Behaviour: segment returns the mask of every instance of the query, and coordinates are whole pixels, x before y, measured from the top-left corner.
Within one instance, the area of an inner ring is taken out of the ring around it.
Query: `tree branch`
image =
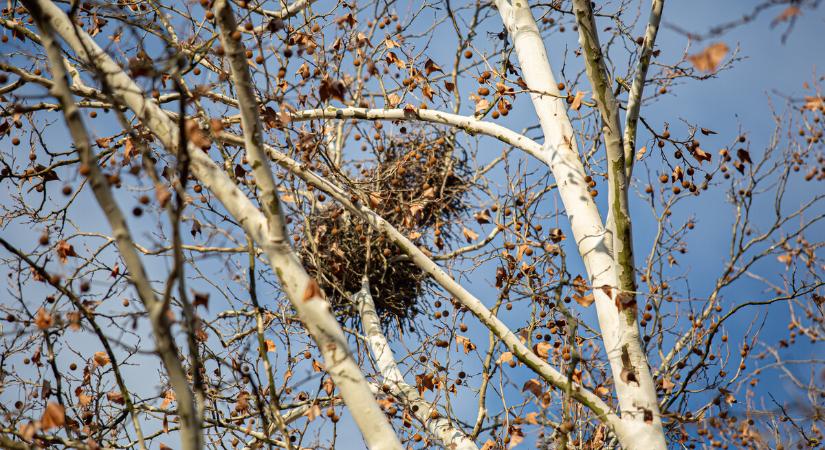
[[[370,350],[387,386],[395,397],[399,398],[407,407],[427,428],[431,435],[441,442],[445,448],[456,450],[478,450],[476,444],[462,431],[454,427],[448,419],[440,416],[431,420],[431,411],[435,411],[435,406],[423,399],[417,390],[405,382],[402,374],[397,365],[392,351],[386,338],[382,332],[380,322],[370,290],[368,279],[364,277],[361,290],[353,295],[353,300],[358,308],[363,328]]]
[[[190,389],[187,376],[178,356],[178,350],[171,332],[165,304],[157,298],[147,277],[142,263],[133,246],[133,240],[125,219],[109,189],[108,182],[98,166],[97,161],[91,149],[91,143],[68,84],[68,75],[63,64],[62,53],[52,37],[53,31],[49,21],[45,19],[48,13],[40,9],[39,5],[27,2],[26,5],[42,32],[41,39],[47,54],[54,82],[51,92],[60,102],[67,125],[82,163],[89,171],[88,177],[94,194],[110,225],[121,256],[128,270],[130,280],[147,309],[157,345],[157,351],[167,371],[171,385],[176,394],[181,425],[181,440],[182,448],[196,450],[202,448],[201,419],[195,408],[194,397]]]
[[[624,279],[623,284],[617,276],[624,272],[617,265],[612,254],[614,250],[621,251],[626,261],[631,261],[628,247],[615,247],[613,236],[618,233],[608,225],[612,233],[606,232],[595,204],[588,193],[584,169],[579,159],[575,136],[564,102],[555,95],[558,91],[542,37],[529,6],[521,1],[510,3],[505,0],[495,1],[512,41],[541,126],[545,136],[546,159],[555,178],[581,255],[590,278],[604,344],[615,382],[617,396],[622,412],[621,424],[613,428],[624,448],[666,448],[655,389],[641,344],[638,327],[631,309],[631,320],[619,313],[623,297],[617,287],[627,285],[628,276],[633,277],[632,269]],[[620,200],[623,183],[614,183],[618,174],[624,178],[623,147],[614,143],[607,162],[619,168],[618,172],[612,169],[611,191],[619,195],[611,196],[611,200]],[[612,138],[620,143],[621,137],[618,125],[614,125]],[[629,221],[623,221],[627,226],[622,242],[629,243]],[[607,88],[608,93],[596,100],[603,105],[604,97],[613,93]],[[621,374],[635,374],[634,380]]]
[[[630,179],[633,167],[637,133],[637,128],[643,92],[646,83],[648,71],[661,19],[665,0],[652,0],[651,10],[641,50],[641,54],[636,69],[635,75],[629,92],[625,118],[624,136],[623,143],[624,147],[625,171],[626,177]]]

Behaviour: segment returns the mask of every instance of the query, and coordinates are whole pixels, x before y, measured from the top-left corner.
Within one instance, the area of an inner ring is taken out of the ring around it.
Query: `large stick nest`
[[[356,309],[350,295],[360,290],[365,271],[378,313],[385,330],[390,332],[413,328],[415,316],[427,310],[425,292],[428,276],[404,256],[398,247],[370,228],[364,220],[353,216],[337,204],[312,211],[308,218],[309,234],[302,242],[301,256],[307,269],[319,282],[343,322],[358,321]],[[444,135],[428,136],[423,132],[387,139],[385,147],[378,152],[376,161],[359,164],[361,171],[353,186],[373,210],[417,244],[445,249],[455,234],[455,222],[468,208],[462,199],[471,187],[466,160],[454,156],[454,148]]]

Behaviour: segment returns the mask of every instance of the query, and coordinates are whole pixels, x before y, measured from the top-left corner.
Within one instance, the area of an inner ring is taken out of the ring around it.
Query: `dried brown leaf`
[[[577,91],[573,100],[570,107],[574,110],[578,111],[581,107],[583,98],[584,97],[584,93],[580,91]]]
[[[65,425],[65,410],[63,406],[58,403],[50,402],[47,405],[41,418],[40,423],[41,428],[45,431]]]
[[[93,361],[96,366],[104,367],[110,363],[110,359],[107,353],[103,351],[100,351],[93,354]]]
[[[462,232],[464,236],[468,243],[472,242],[478,238],[478,234],[469,228],[463,227]]]
[[[712,72],[716,71],[718,67],[728,52],[729,48],[725,43],[719,42],[710,45],[698,53],[690,56],[688,58],[694,67],[698,70],[705,72]]]
[[[54,320],[52,316],[45,308],[41,307],[38,310],[35,316],[34,323],[39,329],[44,330],[50,328],[54,324]]]

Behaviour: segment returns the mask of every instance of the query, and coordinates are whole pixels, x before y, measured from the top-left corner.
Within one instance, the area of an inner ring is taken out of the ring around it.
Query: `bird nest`
[[[387,332],[414,331],[414,318],[429,308],[424,297],[429,277],[405,256],[398,247],[359,218],[335,204],[328,204],[309,215],[307,224],[311,233],[302,242],[301,256],[308,271],[321,285],[339,318],[345,323],[359,320],[351,295],[361,289],[363,276],[366,275],[381,323]],[[470,187],[470,177],[465,158],[456,157],[452,143],[445,135],[429,136],[423,132],[384,140],[384,147],[377,148],[375,161],[354,164],[361,174],[357,179],[349,180],[360,201],[368,203],[373,210],[419,246],[442,249],[447,248],[457,233],[455,227],[456,219],[468,209],[462,199]]]

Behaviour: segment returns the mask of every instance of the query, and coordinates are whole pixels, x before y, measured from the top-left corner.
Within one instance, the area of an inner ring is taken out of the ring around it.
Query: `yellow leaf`
[[[275,343],[271,340],[268,339],[264,341],[266,347],[266,351],[269,352],[274,352],[276,349]]]

